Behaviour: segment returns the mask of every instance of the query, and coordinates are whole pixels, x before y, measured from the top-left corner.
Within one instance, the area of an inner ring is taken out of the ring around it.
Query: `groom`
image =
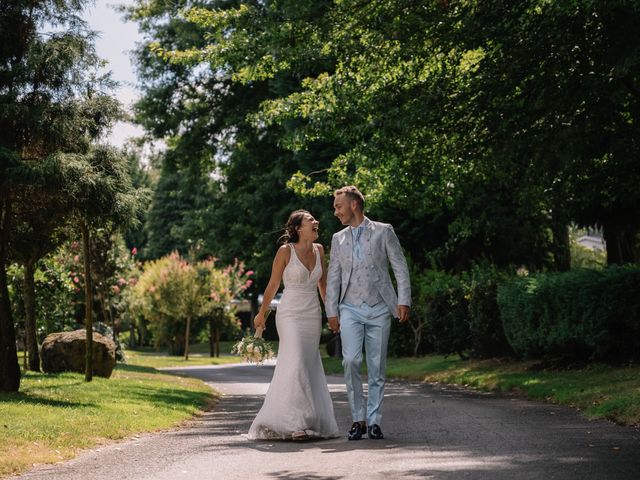
[[[398,239],[391,225],[372,221],[364,216],[364,195],[354,186],[346,186],[334,192],[334,214],[346,228],[333,235],[328,273],[326,300],[326,312],[330,328],[334,333],[341,332],[344,373],[353,424],[348,433],[348,440],[360,440],[368,424],[367,432],[369,439],[382,439],[381,420],[385,379],[386,359],[391,317],[397,317],[402,322],[408,320],[411,300],[410,281],[407,264]],[[360,371],[363,341],[365,346],[368,375],[368,397],[365,411],[365,402]],[[389,273],[389,264],[393,270],[398,287],[398,297],[394,290]]]

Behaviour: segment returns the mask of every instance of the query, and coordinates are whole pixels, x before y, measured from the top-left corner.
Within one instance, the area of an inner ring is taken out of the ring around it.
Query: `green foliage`
[[[470,355],[475,358],[482,358],[510,356],[513,352],[506,338],[500,316],[500,312],[497,301],[497,293],[499,285],[507,280],[506,274],[500,271],[493,265],[475,265],[464,277],[465,298],[468,302],[468,320],[471,343],[470,350]]]
[[[140,312],[148,321],[156,346],[170,345],[174,354],[180,354],[184,352],[185,327],[187,320],[198,317],[202,308],[203,300],[207,295],[204,283],[199,279],[198,271],[176,253],[148,263],[134,288],[134,301],[131,308]],[[195,330],[196,325],[190,326]]]
[[[38,262],[34,277],[38,343],[42,341],[49,333],[73,330],[82,326],[84,313],[83,309],[84,299],[82,290],[84,286],[83,262],[79,242],[65,242],[55,251]],[[99,272],[100,283],[96,287],[101,290],[94,307],[99,312],[98,319],[112,327],[115,318],[116,325],[122,326],[125,312],[127,290],[136,282],[138,267],[133,255],[126,250],[119,235],[115,234],[108,245],[100,244],[104,249],[93,259],[92,269]],[[24,323],[23,270],[16,264],[11,264],[8,269],[9,291],[13,312],[20,337]],[[106,308],[111,308],[111,313],[105,312],[100,304],[100,294],[104,295],[107,302]]]
[[[571,262],[572,268],[589,268],[593,269],[604,268],[606,265],[606,252],[602,250],[590,249],[581,245],[576,242],[571,244]]]
[[[446,355],[455,353],[464,356],[471,346],[471,335],[468,322],[468,303],[465,297],[464,285],[461,279],[457,276],[434,270],[427,270],[414,277],[412,284],[414,291],[414,304],[412,315],[418,321],[423,323],[427,338],[432,345],[435,352]]]
[[[513,279],[498,288],[498,302],[506,336],[516,353],[524,357],[557,356],[575,359],[636,359],[640,350],[640,299],[637,294],[640,284],[640,271],[638,267],[627,266],[623,267],[611,267],[601,270],[576,269],[569,272],[557,274],[551,273]]]
[[[427,333],[422,327],[422,335],[416,345],[416,335],[411,325],[407,322],[401,323],[394,319],[392,319],[391,328],[388,346],[388,355],[394,357],[407,357],[417,355],[423,355],[433,351],[433,348],[429,342]],[[421,316],[416,318],[415,305],[411,313],[412,317],[411,321],[417,326],[425,323],[425,319]]]
[[[449,355],[453,353],[476,358],[485,358],[499,356],[509,356],[513,353],[505,337],[497,303],[497,293],[498,285],[505,281],[508,276],[489,264],[474,265],[471,270],[460,275],[455,275],[435,270],[412,273],[412,283],[414,302],[409,323],[392,326],[389,350],[390,354],[398,356],[418,355],[433,352]]]
[[[143,150],[141,145],[128,145],[123,153],[127,159],[129,175],[130,175],[134,189],[145,192],[151,197],[151,194],[154,183],[152,179],[150,168],[141,161],[143,154]],[[149,202],[138,209],[136,218],[123,233],[126,246],[131,250],[135,249],[136,252],[141,254],[148,241],[147,234],[145,230],[145,223],[149,209]]]
[[[443,268],[461,271],[483,256],[501,267],[522,263],[533,269],[567,269],[568,250],[565,229],[572,219],[583,225],[603,224],[611,262],[636,261],[638,204],[637,117],[639,97],[637,93],[640,33],[631,27],[640,17],[637,3],[557,2],[525,1],[505,8],[504,1],[470,2],[345,1],[333,2],[302,0],[298,2],[216,2],[184,12],[196,39],[188,43],[169,42],[165,35],[152,46],[156,61],[168,62],[172,69],[210,65],[229,89],[243,90],[254,100],[235,105],[257,130],[291,152],[294,159],[307,152],[319,162],[296,169],[287,184],[298,194],[324,196],[341,183],[358,183],[367,194],[371,205],[396,208],[444,231],[430,251]],[[324,143],[335,146],[325,157],[318,147]],[[269,86],[268,95],[259,95],[261,86]],[[412,252],[416,258],[429,257],[421,252]]]
[[[321,241],[327,245],[330,231],[339,226],[331,215],[330,200],[301,198],[287,189],[286,183],[297,170],[312,171],[322,169],[335,154],[337,147],[332,143],[323,142],[304,151],[293,153],[283,148],[279,138],[295,125],[271,126],[253,123],[253,115],[259,111],[262,102],[292,91],[297,85],[297,80],[323,67],[318,59],[299,55],[295,73],[266,74],[270,60],[261,40],[252,36],[268,21],[274,29],[277,15],[267,13],[262,5],[231,4],[225,1],[215,1],[191,13],[182,10],[193,5],[183,2],[141,1],[127,10],[128,17],[136,21],[149,40],[135,52],[145,95],[136,105],[136,118],[153,137],[163,139],[168,147],[155,166],[160,174],[146,226],[149,242],[143,253],[145,258],[155,258],[174,250],[186,255],[191,246],[201,244],[201,259],[211,254],[227,264],[240,257],[254,270],[258,289],[264,287],[269,276],[277,239],[290,212],[299,208],[309,209],[322,223]],[[243,82],[228,66],[219,67],[212,54],[202,63],[191,53],[178,61],[169,61],[169,51],[206,52],[209,38],[226,38],[232,43],[234,62],[261,50],[266,60],[258,81]],[[219,35],[224,22],[237,22],[247,33],[245,46],[237,44],[229,29]],[[311,18],[326,7],[326,2],[298,4],[300,18]],[[282,43],[297,49],[297,33],[293,36],[283,31]],[[270,3],[268,9],[279,8]]]
[[[572,268],[589,268],[593,269],[604,268],[606,265],[606,253],[604,250],[592,249],[586,247],[573,240],[571,243],[571,264]]]
[[[111,190],[109,182],[97,182],[95,177],[81,175],[71,179],[63,174],[60,160],[65,156],[87,156],[87,161],[97,160],[99,148],[90,153],[91,146],[121,114],[119,103],[107,93],[114,84],[110,77],[99,73],[103,65],[95,52],[93,44],[94,35],[78,17],[86,2],[82,0],[62,1],[39,0],[32,2],[4,2],[0,14],[0,105],[0,177],[2,181],[0,188],[0,288],[0,375],[0,390],[16,390],[19,385],[19,372],[15,356],[15,337],[5,269],[14,260],[25,266],[25,296],[29,351],[36,354],[33,285],[33,273],[36,262],[62,242],[64,228],[77,209],[75,187],[93,185],[101,192]],[[113,210],[119,210],[128,200],[121,197],[109,199]],[[102,205],[98,194],[91,198],[91,205]],[[104,176],[117,185],[117,180],[107,171]],[[107,162],[99,162],[101,167],[108,167]]]
[[[50,333],[74,329],[78,322],[75,316],[74,305],[76,301],[74,292],[77,288],[73,282],[73,277],[55,255],[50,255],[39,262],[38,267],[35,272],[36,303],[37,335],[39,343]],[[12,264],[8,269],[9,291],[12,307],[20,338],[22,334],[20,326],[24,325],[25,319],[24,304],[22,284],[24,280],[23,275],[23,269],[16,264]]]
[[[207,234],[208,224],[207,220],[211,210],[211,203],[215,197],[214,192],[215,184],[208,178],[181,167],[169,158],[164,157],[162,163],[146,217],[144,232],[146,236],[146,245],[141,250],[141,258],[146,259],[158,258],[174,251],[178,251],[185,255],[193,248],[200,243]]]
[[[130,314],[133,318],[144,317],[148,323],[156,347],[163,346],[170,346],[174,354],[183,354],[185,346],[186,325],[190,325],[188,335],[194,334],[202,329],[207,320],[215,331],[228,327],[236,331],[238,328],[232,301],[252,284],[248,278],[253,272],[245,272],[243,263],[237,262],[223,269],[216,267],[213,258],[197,262],[190,262],[175,252],[168,256],[146,263],[142,273],[127,297]]]

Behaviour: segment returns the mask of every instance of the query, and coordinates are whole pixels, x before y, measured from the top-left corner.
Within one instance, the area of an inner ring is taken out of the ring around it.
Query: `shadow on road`
[[[550,479],[574,480],[593,479],[637,480],[640,476],[640,458],[636,454],[640,445],[640,435],[637,430],[622,428],[607,422],[589,422],[570,409],[551,405],[525,401],[513,396],[476,392],[465,389],[404,382],[388,382],[385,407],[386,422],[383,428],[387,437],[381,441],[363,440],[352,443],[343,438],[304,442],[282,441],[248,441],[246,434],[263,401],[264,395],[224,395],[214,409],[201,417],[191,428],[174,432],[178,436],[198,435],[212,438],[203,447],[212,454],[227,451],[261,452],[284,456],[302,453],[328,458],[327,474],[282,469],[262,472],[263,477],[279,479],[306,479],[329,480],[354,477],[353,458],[373,459],[362,465],[363,477],[372,478],[489,479],[493,480]],[[193,375],[222,387],[231,382],[267,383],[271,376],[268,370],[256,371],[254,366],[238,366],[234,373],[208,370]],[[339,378],[329,377],[334,406],[340,429],[346,433],[351,421],[345,392]]]

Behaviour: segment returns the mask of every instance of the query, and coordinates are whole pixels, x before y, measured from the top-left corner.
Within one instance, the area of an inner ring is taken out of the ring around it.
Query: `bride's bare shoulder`
[[[276,254],[276,258],[284,259],[286,263],[290,259],[291,253],[291,248],[287,242],[279,247]]]

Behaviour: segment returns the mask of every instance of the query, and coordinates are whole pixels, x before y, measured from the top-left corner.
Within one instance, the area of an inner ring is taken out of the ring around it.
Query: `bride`
[[[339,435],[332,404],[318,348],[321,329],[321,311],[318,296],[318,288],[324,302],[326,287],[326,272],[323,246],[314,242],[318,237],[318,221],[305,209],[292,212],[285,227],[284,244],[278,250],[273,263],[270,281],[264,293],[261,307],[253,322],[256,328],[265,326],[265,312],[283,280],[285,288],[277,310],[276,325],[280,340],[276,367],[262,407],[251,425],[248,439],[283,439],[302,440],[310,438],[331,438]]]

